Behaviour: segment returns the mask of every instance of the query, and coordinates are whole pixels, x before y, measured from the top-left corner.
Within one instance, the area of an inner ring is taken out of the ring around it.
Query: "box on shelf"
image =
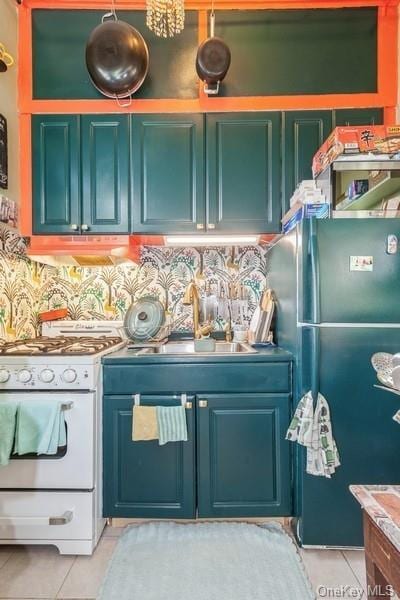
[[[316,184],[314,180],[305,180],[300,182],[292,196],[290,200],[290,207],[292,207],[299,202],[303,204],[322,204],[326,202],[326,199],[321,189],[317,188]]]
[[[357,179],[352,181],[348,187],[347,195],[350,201],[355,200],[368,191],[369,187],[369,181],[366,179]]]
[[[329,218],[331,205],[327,203],[308,204],[296,203],[286,214],[282,220],[282,227],[283,233],[287,233],[293,229],[300,222],[304,219],[314,217],[320,219]]]
[[[392,176],[393,171],[383,170],[375,170],[369,172],[369,177],[368,179],[369,183],[369,187],[372,188],[387,180],[389,180]]]
[[[399,211],[400,209],[400,193],[386,199],[382,202],[382,209],[387,213],[393,214],[393,211]]]
[[[400,125],[385,126],[383,125],[367,125],[360,126],[336,127],[323,144],[313,158],[312,170],[314,179],[320,173],[337,158],[341,155],[346,154],[374,153],[379,154],[397,154],[400,150]]]

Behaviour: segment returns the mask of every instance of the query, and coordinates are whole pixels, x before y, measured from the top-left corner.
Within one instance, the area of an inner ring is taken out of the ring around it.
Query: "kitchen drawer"
[[[388,578],[390,578],[391,568],[391,559],[392,549],[391,545],[384,535],[382,535],[379,531],[376,527],[371,536],[371,546],[372,554],[374,561],[384,575]]]
[[[163,364],[122,364],[104,365],[104,394],[108,395],[140,393],[144,394],[171,393],[208,393],[231,392],[235,393],[246,392],[261,392],[290,393],[291,383],[291,362],[259,363],[239,362],[225,363],[183,363],[167,362],[163,360]]]
[[[93,492],[42,492],[28,491],[16,492],[0,492],[0,540],[23,540],[27,543],[37,540],[91,540],[95,509],[94,505],[95,501]],[[65,524],[58,524],[61,520],[66,519]]]

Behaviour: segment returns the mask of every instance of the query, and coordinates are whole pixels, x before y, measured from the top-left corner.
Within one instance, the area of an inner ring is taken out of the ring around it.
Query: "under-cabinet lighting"
[[[185,246],[189,247],[198,246],[232,246],[255,245],[259,243],[260,235],[172,235],[165,237],[165,244],[168,246]]]

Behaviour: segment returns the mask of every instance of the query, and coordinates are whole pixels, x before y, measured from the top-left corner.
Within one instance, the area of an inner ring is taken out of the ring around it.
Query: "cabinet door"
[[[334,126],[361,125],[376,125],[383,124],[383,109],[379,108],[366,108],[364,109],[343,109],[334,111]]]
[[[284,113],[283,130],[283,176],[282,180],[283,200],[283,213],[289,211],[290,199],[297,185],[304,179],[312,179],[312,160],[315,154],[321,145],[331,132],[333,125],[331,111],[295,111]]]
[[[198,397],[197,419],[198,427],[198,508],[200,517],[236,517],[283,516],[291,514],[291,487],[290,444],[284,439],[289,422],[289,396],[282,394],[248,394],[244,395],[210,395]]]
[[[195,514],[195,478],[194,410],[188,408],[186,412],[188,431],[188,442],[169,443],[160,447],[157,441],[132,442],[132,412],[133,400],[131,396],[104,396],[103,434],[104,438],[103,512],[105,517],[178,518],[193,518]],[[180,404],[180,397],[172,396],[141,396],[141,404],[152,406],[158,405],[171,406]],[[193,398],[188,397],[188,402],[193,402]]]
[[[79,117],[68,115],[51,115],[41,116],[32,116],[32,153],[33,193],[33,232],[37,234],[71,234],[80,223],[80,178],[79,155]]]
[[[129,216],[129,117],[124,115],[89,115],[82,116],[81,127],[82,168],[82,232],[95,233],[129,233],[130,229]]]
[[[264,233],[280,231],[281,206],[280,191],[280,113],[253,113],[209,114],[206,118],[206,128],[207,150],[206,157],[207,179],[207,229],[211,231],[241,233]]]
[[[204,117],[200,115],[189,115],[140,115],[132,117],[132,167],[133,189],[133,226],[134,232],[161,234],[171,233],[194,232],[204,229],[205,215],[204,182],[203,127]]]

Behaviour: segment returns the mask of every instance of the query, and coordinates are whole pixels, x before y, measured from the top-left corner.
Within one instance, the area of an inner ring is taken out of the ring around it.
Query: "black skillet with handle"
[[[220,84],[226,76],[231,63],[231,53],[229,47],[221,38],[215,37],[215,14],[212,9],[210,20],[210,37],[201,44],[198,50],[196,60],[196,68],[198,76],[205,84],[205,92],[209,95],[218,95]]]

